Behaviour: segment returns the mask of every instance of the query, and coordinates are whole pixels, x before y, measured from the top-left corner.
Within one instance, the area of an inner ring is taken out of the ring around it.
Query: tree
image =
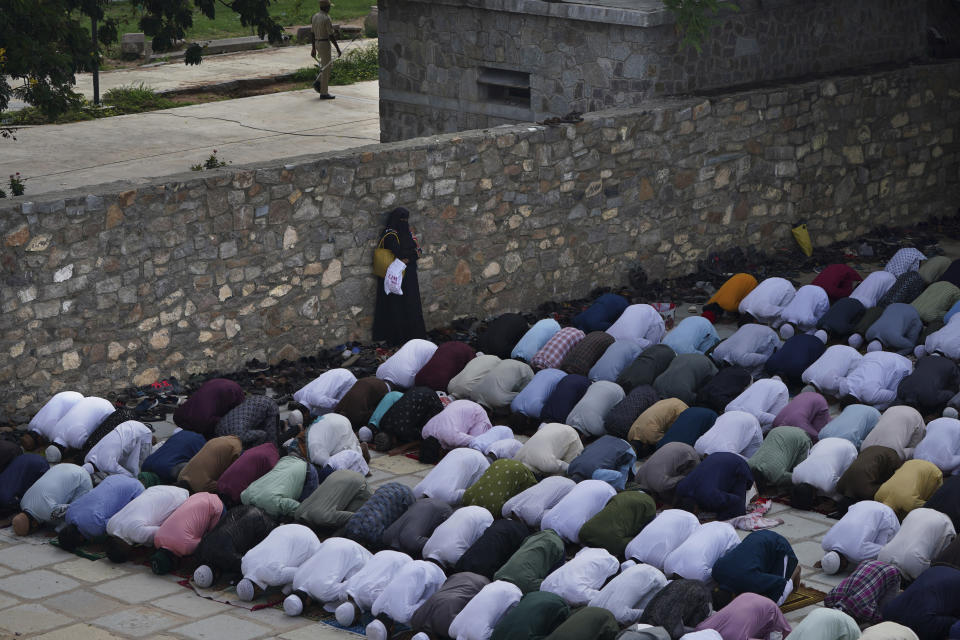
[[[0,111],[7,109],[11,97],[16,97],[43,110],[50,119],[81,102],[81,97],[72,90],[76,73],[91,70],[99,58],[99,45],[117,41],[116,21],[104,21],[104,8],[109,0],[0,0],[0,41],[5,49],[4,73],[0,75]],[[91,18],[99,22],[95,45],[91,28]]]
[[[6,50],[6,62],[0,77],[0,112],[7,109],[11,99],[15,97],[39,108],[51,119],[82,103],[82,96],[73,91],[76,73],[92,70],[99,63],[101,47],[117,41],[117,25],[115,20],[104,20],[104,9],[110,0],[0,0],[0,42]],[[270,0],[192,0],[133,0],[134,5],[143,9],[140,26],[144,33],[151,37],[155,51],[166,50],[183,38],[193,23],[192,4],[212,20],[218,7],[238,13],[242,25],[256,28],[258,34],[275,44],[283,39],[283,27],[269,15]],[[185,59],[187,64],[200,64],[202,48],[195,44],[188,48]],[[91,19],[95,19],[98,26],[95,39],[92,33]]]

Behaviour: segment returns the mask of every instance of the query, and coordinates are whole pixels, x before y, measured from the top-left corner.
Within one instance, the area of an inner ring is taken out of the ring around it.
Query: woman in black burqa
[[[384,290],[384,278],[377,278],[376,304],[373,327],[373,340],[384,341],[391,345],[401,345],[410,339],[425,338],[426,334],[422,310],[417,272],[417,263],[421,250],[409,226],[409,211],[401,207],[389,212],[385,228],[377,240],[383,240],[383,247],[392,251],[396,257],[406,264],[402,282],[402,295],[387,294]]]

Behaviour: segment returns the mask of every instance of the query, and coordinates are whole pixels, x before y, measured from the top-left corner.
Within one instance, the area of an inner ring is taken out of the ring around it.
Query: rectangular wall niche
[[[485,67],[481,67],[478,79],[482,94],[488,102],[522,108],[530,108],[531,103],[530,78],[530,73],[526,72]]]

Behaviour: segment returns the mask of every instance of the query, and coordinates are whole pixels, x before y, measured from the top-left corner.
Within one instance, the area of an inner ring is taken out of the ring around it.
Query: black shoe
[[[320,94],[320,99],[329,100],[335,99],[335,96],[331,94],[327,93],[328,94]]]

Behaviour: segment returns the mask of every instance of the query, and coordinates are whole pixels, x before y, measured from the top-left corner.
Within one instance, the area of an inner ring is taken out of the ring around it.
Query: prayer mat
[[[215,584],[210,588],[201,588],[195,585],[190,578],[178,581],[179,585],[191,590],[200,597],[217,602],[253,611],[273,607],[282,602],[285,596],[279,591],[273,590],[266,592],[250,602],[244,602],[237,597],[234,585],[225,583]]]
[[[842,516],[837,504],[831,499],[821,496],[811,510],[826,516],[832,519],[839,520]],[[769,496],[769,499],[775,502],[789,506],[792,506],[789,494],[782,494],[775,496]]]
[[[782,613],[787,613],[801,609],[808,606],[821,603],[825,598],[827,594],[823,592],[807,587],[801,584],[799,588],[791,593],[791,594],[780,608]]]
[[[97,541],[88,541],[74,549],[69,551],[82,558],[94,561],[107,557],[105,538]],[[49,540],[49,544],[63,549],[56,537]]]
[[[426,465],[401,455],[396,456],[382,455],[371,459],[369,466],[372,470],[376,469],[396,475],[408,475],[432,469],[432,465]]]

